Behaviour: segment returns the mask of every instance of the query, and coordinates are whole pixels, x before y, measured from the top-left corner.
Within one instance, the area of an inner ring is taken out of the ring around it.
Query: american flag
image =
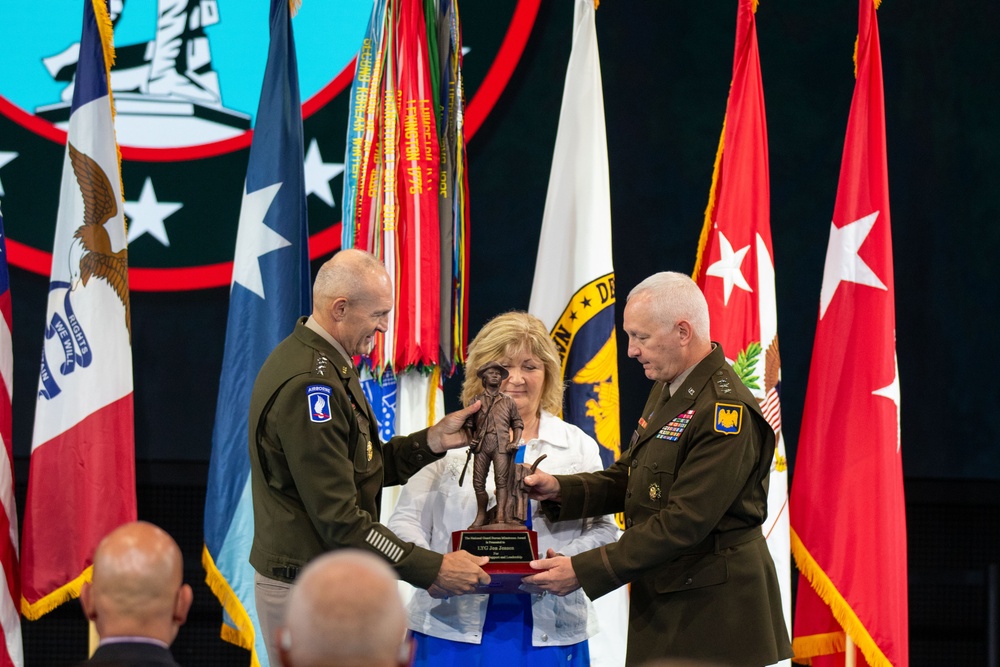
[[[13,365],[12,342],[12,313],[2,213],[0,213],[0,314],[0,389],[0,437],[4,446],[0,452],[4,458],[0,463],[0,498],[4,511],[0,518],[0,531],[8,537],[0,540],[0,565],[5,576],[0,580],[4,589],[0,595],[0,632],[2,632],[4,649],[0,654],[0,665],[23,665],[23,654],[19,611],[20,593],[20,580],[18,554],[18,532],[17,513],[15,505],[12,454],[12,381]]]

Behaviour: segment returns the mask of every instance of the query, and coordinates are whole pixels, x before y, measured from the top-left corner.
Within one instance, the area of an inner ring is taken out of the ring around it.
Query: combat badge
[[[309,385],[307,388],[307,400],[310,419],[312,422],[321,423],[330,421],[331,417],[331,412],[329,400],[332,393],[331,387],[324,385]]]
[[[649,496],[650,500],[658,500],[661,498],[662,494],[660,485],[657,483],[652,483],[649,487]]]
[[[743,407],[741,404],[735,404],[715,403],[715,410],[714,431],[728,435],[734,435],[740,433],[742,421]]]

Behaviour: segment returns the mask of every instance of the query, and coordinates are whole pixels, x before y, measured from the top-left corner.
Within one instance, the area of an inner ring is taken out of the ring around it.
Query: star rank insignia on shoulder
[[[717,397],[730,397],[735,396],[736,392],[734,387],[732,385],[729,375],[724,370],[720,369],[716,371],[713,379]]]
[[[720,402],[715,404],[714,430],[719,433],[730,435],[735,435],[740,433],[742,422],[743,408],[743,404],[729,404]]]
[[[324,355],[320,354],[315,357],[314,366],[312,371],[312,375],[320,377],[326,377],[330,371],[331,361]]]

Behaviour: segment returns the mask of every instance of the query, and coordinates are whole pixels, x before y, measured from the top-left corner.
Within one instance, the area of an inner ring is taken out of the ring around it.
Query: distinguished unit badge
[[[332,392],[331,387],[324,385],[309,385],[307,388],[307,398],[310,420],[317,423],[328,422],[331,418],[331,413],[329,399]]]
[[[742,418],[743,406],[739,404],[735,404],[715,403],[715,424],[714,431],[729,435],[734,435],[739,433],[741,428]]]

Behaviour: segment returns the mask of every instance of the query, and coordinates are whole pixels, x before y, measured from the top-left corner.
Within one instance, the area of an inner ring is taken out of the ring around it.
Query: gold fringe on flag
[[[103,50],[108,94],[112,121],[114,121],[116,114],[116,110],[111,82],[111,70],[116,58],[113,33],[113,25],[108,11],[107,4],[104,0],[92,0],[92,4]],[[117,158],[121,198],[124,203],[124,189],[121,171],[121,150],[117,141],[116,130],[112,122],[112,131],[115,142]],[[123,214],[123,218],[127,233],[127,219]]]
[[[206,572],[205,582],[221,603],[225,611],[237,626],[236,628],[224,624],[220,632],[221,638],[229,643],[239,646],[251,652],[251,667],[260,667],[260,661],[254,648],[255,644],[255,632],[252,621],[226,579],[218,569],[207,547],[203,546],[202,564]]]
[[[725,121],[724,119],[720,137],[711,180],[709,199],[704,216],[704,221],[699,240],[695,266],[692,275],[695,280],[698,277],[703,260],[703,255],[711,229],[713,223],[712,218],[716,201],[716,194],[722,156],[724,148],[725,126]]]
[[[435,424],[437,389],[439,385],[441,372],[440,365],[434,365],[429,382],[427,418],[429,428]]]
[[[862,652],[870,667],[894,667],[873,639],[867,629],[827,575],[814,559],[800,539],[794,529],[790,529],[791,550],[799,570],[826,605],[830,607],[833,616]],[[827,633],[819,635],[793,638],[794,660],[799,661],[807,657],[845,651],[847,639],[837,638],[842,633]]]
[[[71,581],[46,595],[34,603],[29,603],[22,595],[21,602],[21,612],[28,620],[37,620],[62,604],[78,597],[83,584],[91,580],[92,566],[88,566],[80,575]]]
[[[302,4],[302,0],[289,0],[289,5],[290,15],[293,19],[295,17]]]

